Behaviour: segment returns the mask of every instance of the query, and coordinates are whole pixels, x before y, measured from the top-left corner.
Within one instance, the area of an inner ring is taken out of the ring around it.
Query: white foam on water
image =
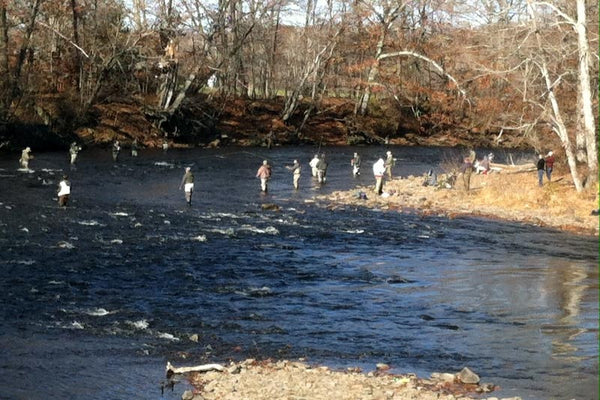
[[[222,229],[218,229],[216,228],[209,231],[212,232],[221,234],[229,236],[233,236],[235,233],[234,229],[232,228]]]
[[[84,313],[91,316],[105,316],[110,314],[112,313],[103,308],[96,308],[94,309],[86,310]]]
[[[123,242],[123,240],[121,239],[114,239],[109,242],[112,244],[122,244]]]
[[[272,226],[268,226],[268,227],[263,229],[250,225],[244,225],[238,230],[243,231],[247,231],[262,234],[277,235],[280,233],[279,232],[276,228]]]
[[[57,247],[62,248],[68,249],[72,249],[76,247],[72,244],[68,242],[64,241],[61,241],[57,243]]]
[[[207,240],[206,236],[204,235],[199,235],[197,236],[192,238],[192,240],[202,242],[206,242]]]
[[[95,220],[84,220],[82,221],[78,221],[77,223],[81,225],[88,226],[97,226],[104,227],[107,225],[103,224],[102,224]]]
[[[272,294],[273,293],[272,289],[266,286],[264,286],[259,288],[253,287],[246,289],[248,290],[242,291],[235,291],[236,294],[239,294],[245,296],[267,296]]]
[[[135,328],[135,329],[144,330],[148,328],[149,324],[147,320],[143,319],[142,320],[134,321],[125,321],[125,323]]]
[[[154,165],[157,166],[173,168],[175,168],[175,165],[172,163],[170,163],[162,161],[157,161],[159,162],[154,162]]]
[[[77,321],[74,321],[70,326],[70,328],[75,329],[83,330],[84,329],[84,325]]]
[[[360,229],[356,229],[354,230],[347,230],[343,231],[346,233],[355,234],[360,234],[364,233],[364,230]]]
[[[21,231],[28,233],[29,231],[29,229],[25,227],[24,227],[20,229],[22,230]]]
[[[180,339],[173,335],[169,333],[164,333],[158,332],[158,336],[159,338],[174,341],[180,341]]]
[[[428,239],[431,237],[428,235],[419,235],[416,237],[423,239]]]
[[[17,260],[11,259],[13,260],[6,260],[0,261],[0,264],[11,264],[28,265],[32,265],[36,263],[38,261],[32,260]]]
[[[47,282],[49,283],[47,284],[54,285],[63,285],[66,283],[63,281],[58,281],[52,280]]]
[[[20,168],[16,170],[19,172],[25,173],[29,173],[30,174],[35,172],[34,170],[26,168]]]
[[[109,213],[109,215],[116,216],[129,216],[129,214],[125,212],[115,212],[113,213]]]
[[[170,225],[172,223],[168,220],[165,220],[162,222],[166,225]]]

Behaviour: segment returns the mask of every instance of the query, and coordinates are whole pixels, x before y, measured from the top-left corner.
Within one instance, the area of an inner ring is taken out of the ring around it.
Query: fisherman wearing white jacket
[[[318,154],[315,154],[315,155],[311,161],[310,160],[309,165],[311,168],[312,177],[317,177],[318,171],[317,165],[319,162],[319,158]]]
[[[381,195],[383,190],[383,177],[386,171],[385,162],[383,158],[379,158],[373,165],[373,173],[376,180],[375,190],[378,195]]]
[[[58,203],[60,207],[66,207],[68,203],[70,194],[71,193],[70,182],[68,181],[68,177],[67,175],[63,175],[62,179],[59,183],[58,190]]]

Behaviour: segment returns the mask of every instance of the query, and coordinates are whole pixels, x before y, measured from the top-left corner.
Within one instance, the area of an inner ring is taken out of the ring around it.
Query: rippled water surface
[[[38,154],[31,164],[34,173],[17,172],[17,158],[0,160],[0,225],[2,325],[0,329],[0,399],[179,399],[184,383],[160,395],[166,361],[184,365],[251,357],[297,358],[336,367],[359,366],[368,371],[378,362],[389,363],[396,372],[414,372],[424,377],[435,371],[457,371],[467,366],[503,389],[495,397],[521,396],[526,399],[598,399],[598,238],[575,236],[540,228],[468,218],[446,219],[348,207],[331,211],[312,202],[315,194],[354,187],[349,162],[354,148],[326,149],[330,160],[329,182],[320,189],[310,178],[307,164],[315,149],[304,147],[271,150],[239,149],[144,152],[135,160],[126,155],[114,165],[107,151],[82,151],[77,169],[68,168],[66,153]],[[449,150],[396,148],[397,175],[421,174],[447,157]],[[197,178],[193,207],[189,208],[177,188],[186,165],[191,165]],[[66,211],[56,206],[55,189],[63,169],[71,176],[73,195]],[[263,158],[271,159],[275,172],[268,195],[261,195],[255,174]],[[300,192],[293,192],[290,172],[282,168],[297,157],[304,166]],[[359,148],[366,165],[358,182],[371,183],[370,165],[382,148]],[[263,203],[278,204],[280,211],[262,210]],[[188,338],[197,333],[198,343]]]

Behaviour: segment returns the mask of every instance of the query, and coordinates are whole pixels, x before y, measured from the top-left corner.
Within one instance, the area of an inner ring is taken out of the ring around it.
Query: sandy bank
[[[333,371],[326,367],[312,367],[302,362],[284,361],[279,362],[247,360],[240,363],[234,363],[226,367],[221,371],[212,371],[199,373],[191,373],[189,378],[195,390],[184,393],[182,398],[189,400],[271,400],[275,399],[314,400],[394,400],[404,399],[427,400],[448,400],[482,398],[496,399],[489,394],[495,389],[494,384],[466,384],[459,381],[464,375],[456,374],[437,374],[431,379],[420,379],[413,375],[404,375],[388,374],[386,365],[380,365],[375,372],[363,373],[358,370]]]
[[[598,190],[577,193],[571,183],[568,175],[556,175],[554,182],[546,182],[542,188],[537,185],[537,176],[535,171],[518,173],[493,173],[489,175],[472,174],[470,189],[467,193],[463,186],[462,176],[458,177],[453,189],[423,186],[424,177],[395,178],[385,182],[383,197],[375,194],[373,186],[356,188],[351,190],[335,192],[327,196],[319,196],[320,200],[328,202],[332,208],[349,205],[410,212],[417,212],[427,215],[439,215],[451,218],[467,215],[519,222],[587,235],[599,235],[599,217],[591,215],[591,210],[598,210]],[[358,199],[358,192],[364,192],[368,199]]]

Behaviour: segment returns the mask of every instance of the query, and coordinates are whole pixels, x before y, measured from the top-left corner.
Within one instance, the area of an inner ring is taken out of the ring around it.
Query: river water
[[[371,181],[370,166],[384,148],[326,148],[330,164],[328,183],[320,188],[311,180],[308,165],[315,148],[301,147],[270,150],[245,149],[144,151],[135,160],[124,153],[115,165],[107,150],[82,151],[76,170],[68,167],[66,153],[40,153],[31,163],[32,173],[18,172],[16,159],[0,159],[0,245],[1,257],[0,399],[180,399],[184,382],[160,394],[166,360],[180,366],[248,358],[299,358],[337,368],[358,366],[369,372],[379,362],[389,363],[395,372],[414,372],[425,378],[432,372],[456,372],[466,366],[502,388],[493,396],[532,399],[598,399],[598,242],[596,237],[577,236],[536,227],[471,218],[446,219],[348,207],[331,211],[314,203],[313,196]],[[394,148],[397,175],[421,174],[455,154],[450,149]],[[177,190],[185,165],[196,173],[196,190],[192,207],[186,207],[183,192]],[[56,206],[56,184],[64,169],[72,181],[72,199],[67,210]],[[255,174],[263,158],[268,158],[275,168],[269,194],[261,195]],[[282,168],[297,157],[304,166],[300,192],[293,192],[290,172]],[[365,165],[358,181],[352,178],[349,161],[356,149],[362,153]],[[262,203],[278,204],[280,211],[261,210]],[[188,339],[196,333],[198,342]]]

